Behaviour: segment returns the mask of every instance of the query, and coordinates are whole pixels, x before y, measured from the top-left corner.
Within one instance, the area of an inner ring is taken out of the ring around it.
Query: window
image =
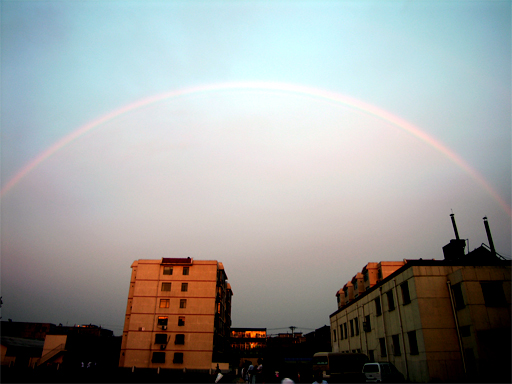
[[[471,336],[470,326],[469,325],[467,326],[461,326],[460,329],[460,335],[463,337],[467,337]]]
[[[465,304],[462,292],[462,288],[460,283],[452,286],[452,289],[455,302],[455,308],[458,310],[465,308]]]
[[[181,291],[183,292],[187,292],[188,290],[188,283],[182,283],[181,287]]]
[[[416,332],[417,331],[410,331],[412,332],[407,332],[409,343],[410,353],[411,355],[415,355],[419,354],[417,341]]]
[[[153,352],[152,359],[151,361],[154,363],[165,363],[165,352]]]
[[[165,282],[163,282],[161,286],[161,290],[164,291],[171,291],[171,283]]]
[[[185,324],[185,318],[184,316],[180,316],[178,319],[178,326],[184,326]]]
[[[340,340],[343,340],[344,339],[343,334],[343,325],[340,325]]]
[[[160,299],[160,308],[169,308],[170,304],[170,299]]]
[[[407,281],[400,285],[402,293],[403,306],[404,305],[406,305],[410,303],[411,302],[409,289],[408,284],[408,282]]]
[[[355,332],[356,336],[359,335],[359,326],[358,319],[356,316],[354,320],[355,326]]]
[[[336,342],[337,341],[336,336],[336,330],[333,330],[333,341]]]
[[[175,344],[182,345],[185,343],[185,335],[183,334],[176,334],[175,339]]]
[[[480,282],[484,298],[485,305],[489,307],[495,307],[506,306],[507,304],[503,288],[501,281],[493,281],[489,282]]]
[[[347,329],[347,325],[346,321],[343,325],[344,329],[344,338],[347,339],[348,337]]]
[[[371,332],[371,328],[370,315],[367,315],[363,324],[363,330],[366,332]]]
[[[386,343],[384,338],[379,338],[380,351],[381,357],[386,357],[387,355],[386,347]]]
[[[158,317],[158,326],[166,326],[168,323],[168,318],[166,317]]]
[[[396,335],[392,335],[393,353],[396,356],[400,356],[401,354],[401,352],[399,340],[399,336],[397,333]]]
[[[375,360],[374,354],[374,350],[369,350],[368,352],[369,360],[370,362],[374,362]]]
[[[189,267],[183,267],[183,275],[189,275]]]
[[[350,336],[353,337],[354,335],[354,327],[353,320],[354,319],[350,320]]]
[[[163,271],[163,275],[172,275],[173,273],[173,267],[171,266],[164,266]]]
[[[167,344],[167,335],[165,334],[156,334],[155,337],[155,344]]]
[[[389,311],[393,311],[395,308],[395,304],[394,302],[393,291],[391,290],[387,292],[386,293],[388,304],[388,309]]]
[[[183,363],[183,353],[176,352],[175,354],[174,352],[174,356],[173,363],[179,363],[177,364]]]
[[[186,308],[186,304],[187,300],[185,299],[180,299],[180,308]]]
[[[376,311],[376,316],[380,316],[382,313],[381,302],[380,297],[379,297],[375,299]]]

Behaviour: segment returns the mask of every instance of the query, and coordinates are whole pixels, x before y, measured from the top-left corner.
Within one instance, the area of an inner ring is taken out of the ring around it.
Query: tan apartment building
[[[361,352],[367,354],[372,361],[387,361],[393,363],[411,382],[425,382],[436,380],[444,382],[477,379],[487,382],[504,380],[510,382],[511,318],[511,261],[500,260],[485,248],[481,247],[459,259],[431,260],[405,260],[401,262],[368,263],[362,270],[365,291],[356,298],[347,288],[345,296],[343,290],[338,291],[338,310],[330,315],[332,352]],[[348,284],[354,285],[354,278]],[[377,273],[373,270],[377,265]]]
[[[222,263],[217,261],[195,260],[191,258],[163,258],[159,260],[138,260],[133,263],[123,334],[119,367],[126,367],[199,370],[208,370],[225,360],[225,352],[229,345],[231,318],[231,304],[232,290]]]

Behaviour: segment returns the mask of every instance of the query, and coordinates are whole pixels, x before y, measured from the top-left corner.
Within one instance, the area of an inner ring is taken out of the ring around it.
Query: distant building
[[[217,363],[226,362],[230,338],[232,290],[222,263],[215,261],[202,261],[189,258],[164,258],[160,260],[137,260],[132,265],[132,271],[119,365],[123,367],[156,368],[198,370],[215,369]]]
[[[445,260],[407,260],[391,264],[383,262],[378,263],[376,281],[372,282],[376,263],[368,263],[362,271],[365,290],[356,297],[337,291],[339,309],[330,315],[332,352],[361,352],[367,354],[372,361],[390,361],[412,382],[476,380],[510,382],[511,336],[511,262],[498,257],[495,251],[482,246],[464,256],[464,240],[457,239],[444,248]]]
[[[237,351],[244,351],[247,353],[254,351],[260,350],[266,347],[266,340],[267,336],[266,332],[266,328],[231,328],[231,346],[232,350]]]

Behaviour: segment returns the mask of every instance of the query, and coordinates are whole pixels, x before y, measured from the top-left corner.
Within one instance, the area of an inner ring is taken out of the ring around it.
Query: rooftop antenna
[[[455,234],[456,238],[456,240],[460,240],[456,224],[453,212],[453,209],[452,212],[450,215],[451,219]]]
[[[294,336],[294,329],[298,328],[295,326],[290,326],[289,328],[291,329],[292,333],[292,339]]]

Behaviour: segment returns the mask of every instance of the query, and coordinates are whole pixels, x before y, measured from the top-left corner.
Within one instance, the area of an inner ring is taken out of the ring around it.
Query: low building
[[[362,294],[342,305],[330,316],[332,352],[361,352],[367,354],[372,361],[390,361],[412,382],[445,381],[457,381],[473,379],[510,382],[511,334],[511,262],[498,257],[495,251],[482,246],[465,255],[460,252],[460,241],[455,241],[445,252],[445,260],[405,260],[382,272],[373,287],[370,283]],[[370,263],[362,269],[370,271],[375,263]]]
[[[159,260],[138,260],[131,265],[132,269],[119,366],[124,367],[199,370],[209,370],[228,360],[227,351],[229,346],[231,319],[231,304],[232,290],[222,263],[215,261],[203,261],[190,258],[163,258]]]

